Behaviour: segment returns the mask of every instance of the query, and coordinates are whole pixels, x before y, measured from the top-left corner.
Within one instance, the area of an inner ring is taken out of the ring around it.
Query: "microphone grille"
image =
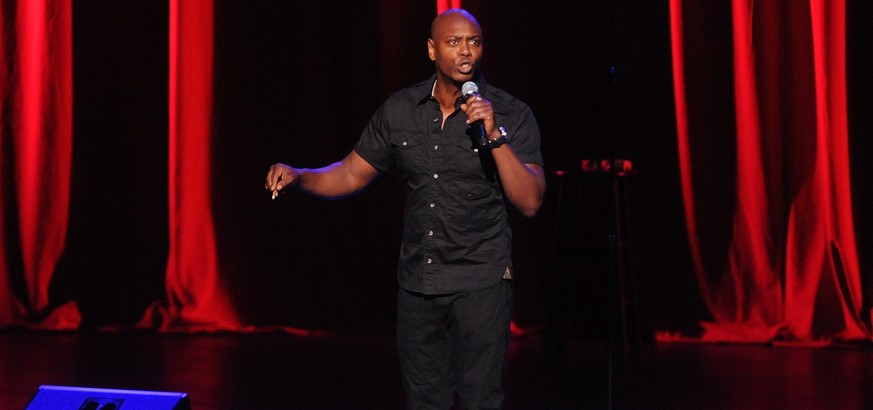
[[[467,81],[469,82],[466,82],[462,85],[461,90],[463,96],[468,97],[473,94],[478,92],[478,87],[476,83],[472,81]]]

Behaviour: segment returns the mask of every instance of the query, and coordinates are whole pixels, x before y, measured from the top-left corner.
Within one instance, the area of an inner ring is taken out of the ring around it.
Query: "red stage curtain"
[[[846,80],[845,1],[770,2],[761,0],[733,0],[730,7],[699,0],[670,0],[676,117],[681,175],[688,236],[699,288],[714,320],[702,323],[706,340],[762,342],[776,340],[849,340],[869,338],[870,333],[862,317],[860,275],[853,221],[849,167]]]
[[[0,223],[4,227],[0,236],[0,327],[11,325],[52,329],[78,328],[81,318],[74,304],[50,311],[49,284],[56,265],[63,250],[67,229],[72,150],[72,16],[70,0],[48,0],[41,1],[3,2],[0,17],[0,110],[3,118],[0,127],[0,150],[3,154],[0,169]]]
[[[211,171],[210,150],[213,77],[213,0],[188,1],[170,0],[170,13],[169,168],[169,218],[170,246],[166,277],[169,308],[163,311],[162,330],[211,330],[240,328],[238,317],[222,285],[216,251],[214,222],[211,210]]]
[[[437,0],[437,15],[448,9],[453,8],[461,8],[461,0]]]

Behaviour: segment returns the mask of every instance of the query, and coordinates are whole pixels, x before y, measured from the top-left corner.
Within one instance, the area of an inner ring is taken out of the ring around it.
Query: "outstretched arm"
[[[271,166],[267,172],[265,188],[272,192],[274,200],[281,190],[293,185],[302,191],[318,197],[333,199],[343,198],[358,193],[377,177],[380,172],[352,150],[343,160],[324,167],[315,169],[299,168],[294,168],[285,164],[278,163]]]

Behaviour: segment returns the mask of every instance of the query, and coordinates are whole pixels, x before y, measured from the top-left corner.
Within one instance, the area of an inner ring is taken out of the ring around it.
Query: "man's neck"
[[[451,81],[437,75],[432,91],[432,96],[439,102],[441,107],[454,109],[454,105],[457,98],[461,96],[460,88]]]

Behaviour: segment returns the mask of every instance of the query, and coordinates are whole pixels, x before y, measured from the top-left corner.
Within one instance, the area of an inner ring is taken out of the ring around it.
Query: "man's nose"
[[[468,56],[472,54],[471,52],[471,48],[468,42],[463,42],[459,49],[459,53],[462,55]]]

